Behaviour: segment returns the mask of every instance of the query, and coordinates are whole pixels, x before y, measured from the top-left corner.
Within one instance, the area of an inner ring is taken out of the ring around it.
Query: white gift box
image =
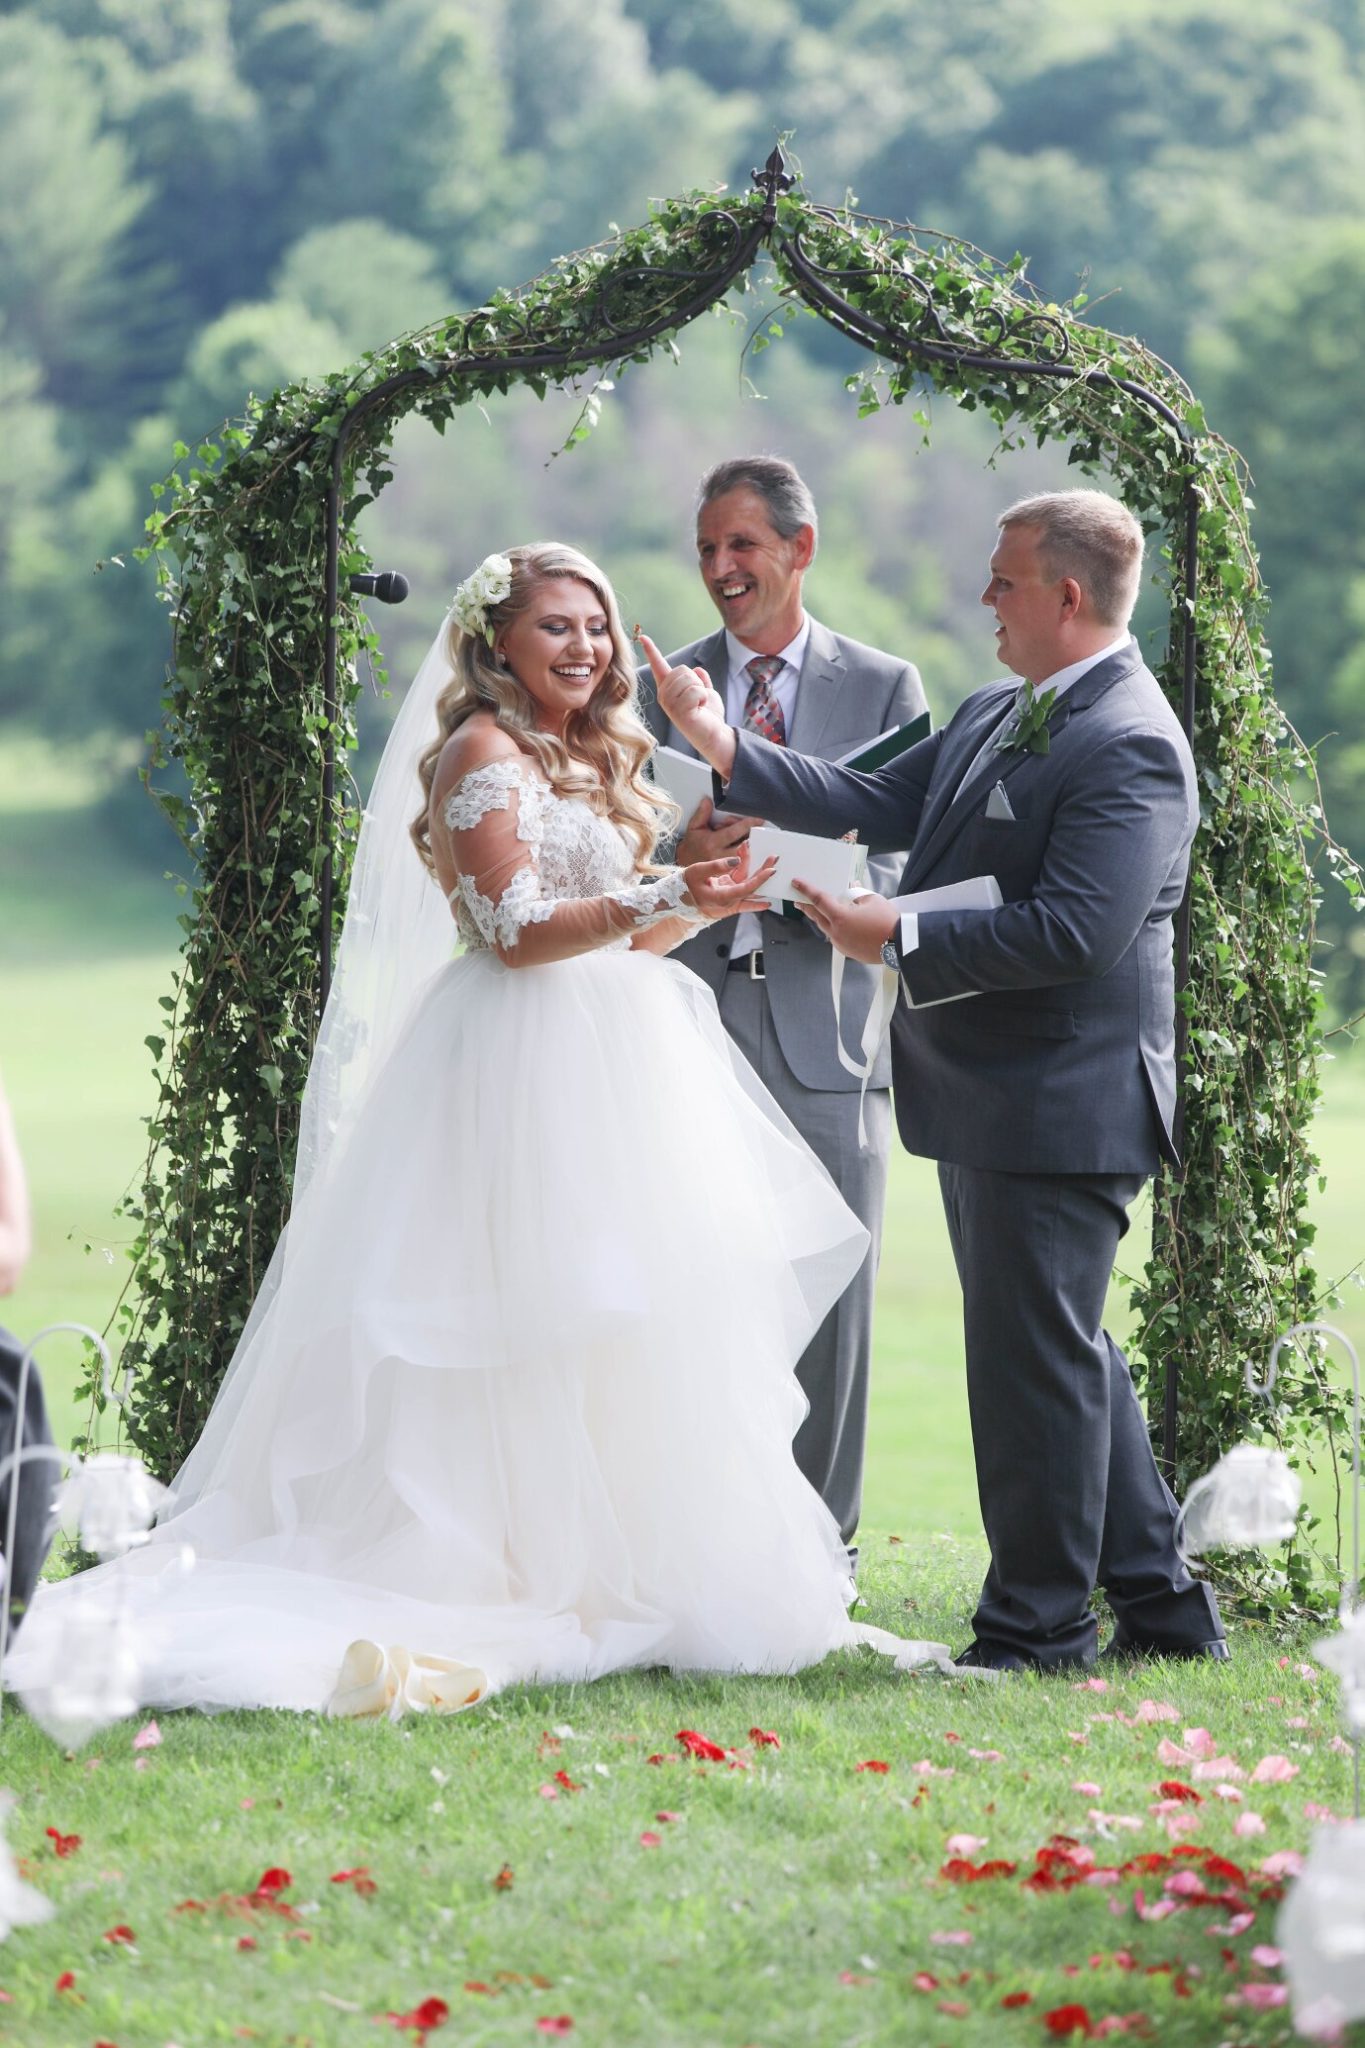
[[[864,884],[868,852],[864,844],[784,831],[766,825],[754,828],[749,838],[750,872],[756,872],[764,861],[776,854],[780,863],[771,880],[763,884],[763,900],[800,901],[800,894],[795,887],[796,877],[829,894],[846,898]]]

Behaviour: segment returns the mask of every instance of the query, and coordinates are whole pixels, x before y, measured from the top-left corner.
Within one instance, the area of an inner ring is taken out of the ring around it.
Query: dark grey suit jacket
[[[1006,900],[998,911],[927,912],[919,918],[919,944],[902,962],[908,1001],[898,1004],[892,1030],[893,1085],[899,1130],[907,1150],[961,1166],[1034,1173],[1149,1173],[1162,1155],[1172,1159],[1175,1092],[1173,917],[1183,894],[1198,811],[1194,762],[1180,725],[1132,641],[1065,691],[1050,720],[1051,751],[996,754],[959,791],[959,782],[992,727],[1002,721],[1018,685],[1012,680],[987,685],[968,699],[945,727],[878,774],[859,776],[742,734],[726,802],[792,829],[836,833],[853,826],[871,847],[912,839],[898,894],[990,873]],[[986,802],[995,783],[1003,782],[1014,819],[987,818]]]
[[[922,713],[927,705],[918,671],[912,664],[839,635],[812,619],[789,738],[790,747],[816,757],[837,757]],[[860,1084],[838,1061],[830,987],[830,952],[827,942],[807,921],[765,912],[761,920],[769,1004],[782,1054],[803,1087],[825,1091],[854,1091]],[[702,931],[673,954],[720,994],[735,927],[727,921]],[[845,1044],[856,1058],[860,1034],[876,985],[875,970],[852,963],[846,971],[842,1002]],[[673,664],[703,668],[724,700],[730,659],[723,629],[670,655]],[[655,698],[651,671],[640,671],[641,709],[658,741],[691,754],[695,751],[670,724]],[[894,891],[909,830],[869,864],[868,886],[886,895]],[[876,1089],[891,1085],[890,1054],[883,1051],[868,1082]],[[838,828],[841,834],[854,823],[851,817]]]

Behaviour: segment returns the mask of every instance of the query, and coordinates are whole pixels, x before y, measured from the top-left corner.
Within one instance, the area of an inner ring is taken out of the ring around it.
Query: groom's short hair
[[[782,538],[790,539],[803,527],[809,527],[818,543],[818,517],[811,491],[791,462],[777,456],[756,455],[723,460],[706,473],[698,488],[696,512],[734,489],[750,488],[763,499],[771,525]]]
[[[1038,531],[1040,558],[1049,577],[1071,577],[1084,589],[1099,623],[1125,627],[1136,604],[1143,560],[1144,539],[1140,523],[1122,503],[1098,489],[1077,489],[1029,496],[1010,506],[999,519],[1001,529],[1022,524]]]

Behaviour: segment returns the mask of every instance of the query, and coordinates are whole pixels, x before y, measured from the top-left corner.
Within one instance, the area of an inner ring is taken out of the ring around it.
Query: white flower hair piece
[[[506,598],[510,592],[514,567],[506,555],[493,552],[456,589],[451,610],[465,633],[481,635],[491,647],[494,636],[487,617],[488,610]]]

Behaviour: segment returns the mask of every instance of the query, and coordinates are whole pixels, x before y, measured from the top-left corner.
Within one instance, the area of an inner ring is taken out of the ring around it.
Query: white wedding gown
[[[345,1652],[356,1638],[380,1646],[368,1676],[451,1659],[476,1674],[453,1704],[520,1680],[584,1680],[626,1666],[784,1674],[869,1638],[906,1663],[947,1658],[942,1645],[898,1643],[849,1623],[847,1561],[834,1521],[794,1464],[790,1443],[805,1411],[793,1364],[866,1253],[867,1233],[722,1030],[712,995],[685,967],[630,945],[629,929],[656,922],[682,894],[679,873],[639,883],[623,837],[585,802],[556,797],[525,762],[496,762],[465,777],[444,812],[462,856],[453,905],[465,950],[428,980],[336,1152],[296,1205],[264,1312],[255,1315],[169,1510],[144,1549],[39,1593],[5,1673],[19,1692],[60,1682],[64,1612],[98,1593],[117,1605],[136,1651],[138,1700],[152,1706],[321,1708],[332,1699]],[[531,945],[542,926],[611,915],[626,934],[568,959],[508,968],[493,947]],[[408,1703],[451,1705],[438,1682]]]

